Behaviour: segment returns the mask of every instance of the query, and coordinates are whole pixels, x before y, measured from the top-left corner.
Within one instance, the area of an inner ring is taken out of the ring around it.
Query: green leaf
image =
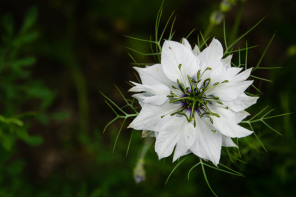
[[[3,132],[1,129],[0,140],[2,145],[5,150],[10,151],[12,147],[12,142],[10,138],[9,140],[9,137],[3,133]]]
[[[42,144],[43,142],[43,138],[40,136],[36,135],[34,136],[30,136],[26,139],[24,141],[28,144],[32,146],[38,146]]]
[[[37,13],[37,8],[35,7],[31,7],[27,12],[24,18],[24,22],[20,32],[23,33],[27,31],[33,26],[36,21],[38,12]]]
[[[27,57],[22,59],[16,60],[12,62],[11,63],[12,68],[16,70],[17,71],[21,71],[22,67],[26,66],[30,66],[35,64],[36,60],[34,57]]]
[[[69,119],[70,115],[69,111],[58,111],[60,112],[56,112],[51,115],[52,118],[59,121],[62,120]]]
[[[6,14],[2,19],[2,25],[5,31],[8,36],[9,39],[13,34],[14,30],[14,24],[13,19],[11,14]]]
[[[14,124],[20,127],[22,127],[24,125],[22,121],[18,119],[14,118],[8,118],[1,116],[0,117],[0,122],[2,122],[8,124]]]

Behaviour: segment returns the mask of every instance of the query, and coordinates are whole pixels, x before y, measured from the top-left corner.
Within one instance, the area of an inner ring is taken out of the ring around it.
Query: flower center
[[[202,82],[201,77],[205,71],[212,69],[208,68],[200,75],[200,69],[197,73],[196,81],[189,76],[187,76],[190,86],[191,87],[186,87],[177,79],[178,87],[172,86],[172,88],[178,91],[178,95],[173,91],[171,91],[169,96],[170,100],[170,103],[181,104],[181,107],[175,112],[171,114],[171,116],[179,114],[185,116],[188,122],[194,121],[194,126],[196,126],[196,119],[195,117],[197,113],[202,118],[205,114],[209,119],[213,125],[213,120],[211,116],[221,117],[216,113],[212,112],[208,107],[208,105],[214,103],[212,102],[216,102],[221,105],[224,104],[218,99],[220,98],[205,94],[206,91],[228,81],[226,80],[222,82],[218,82],[211,85],[211,80],[212,79],[208,78],[203,81]],[[198,86],[201,82],[202,84],[200,88]]]

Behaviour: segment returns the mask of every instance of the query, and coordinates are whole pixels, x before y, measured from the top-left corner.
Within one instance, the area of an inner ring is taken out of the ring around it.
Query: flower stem
[[[146,138],[145,138],[143,147],[142,148],[138,159],[136,165],[134,169],[134,179],[136,183],[139,183],[145,180],[146,176],[146,173],[144,167],[145,161],[145,157],[147,153],[147,152],[153,143],[153,139],[149,137],[148,137]]]

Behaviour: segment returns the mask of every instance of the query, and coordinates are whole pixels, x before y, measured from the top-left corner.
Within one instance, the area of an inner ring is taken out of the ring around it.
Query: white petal
[[[143,104],[142,108],[137,117],[132,121],[128,127],[128,128],[132,128],[136,130],[148,130],[157,131],[159,130],[159,126],[162,126],[166,121],[165,117],[161,118],[164,114],[168,116],[172,113],[177,111],[181,106],[180,106],[176,104],[164,103],[163,105],[157,106],[149,104]]]
[[[243,111],[239,112],[235,112],[229,109],[228,110],[224,108],[213,106],[209,106],[209,109],[213,112],[217,113],[220,117],[219,118],[214,116],[212,116],[213,122],[213,126],[220,132],[224,135],[228,136],[229,137],[244,137],[249,135],[253,132],[249,130],[242,127],[237,124],[248,115],[249,115],[247,112]]]
[[[217,130],[224,135],[230,137],[236,137],[238,138],[245,137],[253,133],[253,132],[238,125],[237,126],[236,119],[232,120],[227,119],[220,115],[220,117],[219,118],[214,116],[212,116],[213,121],[213,125],[216,129]]]
[[[174,148],[177,143],[181,143],[181,146],[185,145],[184,146],[185,148],[181,147],[180,153],[176,153],[180,156],[181,156],[186,153],[189,148],[192,144],[194,140],[194,137],[192,137],[194,134],[194,128],[192,124],[188,123],[187,119],[184,117],[178,117],[174,116],[167,119],[166,123],[162,125],[159,130],[159,133],[156,139],[155,150],[157,153],[160,159],[167,156],[171,155],[172,152]]]
[[[193,153],[201,158],[210,160],[211,161],[216,165],[219,163],[221,150],[222,142],[222,136],[219,132],[213,133],[209,126],[201,119],[197,119],[197,124],[195,128],[196,134],[196,138],[195,142],[190,149]]]
[[[162,48],[161,59],[161,63],[163,68],[164,74],[172,81],[176,83],[177,79],[186,86],[189,86],[187,76],[191,77],[196,74],[199,67],[198,66],[199,63],[196,58],[193,54],[191,50],[190,50],[180,43],[172,41],[165,41]]]
[[[176,130],[171,130],[173,131],[164,131],[160,132],[156,139],[155,148],[155,150],[158,155],[159,159],[170,156],[172,153],[176,144],[179,140],[181,134],[180,132]]]
[[[166,85],[170,87],[171,86],[171,82],[166,76],[163,72],[163,70],[161,64],[154,64],[156,65],[149,66],[145,68],[134,67],[135,70],[139,73],[141,80],[144,85],[149,85],[162,84]]]
[[[235,112],[236,116],[236,123],[238,124],[248,116],[251,115],[247,112],[245,111],[241,111],[239,112]]]
[[[230,55],[225,58],[221,60],[222,63],[225,68],[231,68],[231,64],[232,54]]]
[[[194,128],[192,124],[187,121],[188,120],[183,117],[181,117],[183,122],[184,128],[180,137],[179,141],[176,146],[174,153],[173,162],[183,155],[186,155],[190,153],[190,151],[188,151],[193,144],[195,140],[196,136],[196,133]],[[175,122],[177,124],[181,124],[176,122]]]
[[[190,153],[189,149],[193,144],[195,140],[195,130],[193,126],[185,119],[184,121],[186,121],[185,124],[188,124],[186,129],[184,128],[183,132],[180,137],[179,141],[176,146],[174,153],[173,162],[177,160],[180,157],[184,155],[186,155]]]
[[[210,72],[209,77],[210,79],[211,77],[211,83],[213,84],[217,82],[221,82],[220,83],[226,80],[232,82],[233,80],[236,76],[242,69],[243,68],[232,67],[227,69],[227,68],[221,66]]]
[[[129,91],[134,92],[145,92],[143,93],[134,95],[134,97],[141,101],[142,102],[156,105],[160,105],[167,101],[168,99],[168,97],[167,97],[170,93],[170,89],[165,85],[161,84],[149,85],[144,85],[133,82],[132,82],[135,86],[130,89]]]
[[[198,55],[200,54],[200,51],[198,46],[196,44],[193,50],[193,54],[197,56]]]
[[[226,70],[227,73],[226,73],[228,77],[227,79],[229,80],[229,81],[234,79],[236,76],[243,68],[239,67],[231,67]]]
[[[184,137],[181,136],[178,143],[177,144],[174,152],[173,161],[174,162],[182,156],[186,155],[187,153],[188,155],[188,148],[186,147]]]
[[[242,82],[246,80],[249,76],[252,69],[252,68],[246,70],[240,73],[239,72],[244,68],[232,67],[227,68],[225,67],[219,67],[212,71],[211,71],[210,75],[211,81],[212,83],[226,81],[224,80],[228,80],[230,84],[233,84]]]
[[[168,99],[169,98],[165,95],[149,96],[144,95],[146,94],[136,94],[132,95],[132,96],[137,99],[143,103],[155,105],[161,105],[167,101]]]
[[[181,41],[183,45],[191,51],[192,49],[192,48],[190,44],[186,38],[182,38],[182,41]]]
[[[211,90],[206,91],[206,95],[212,95],[220,98],[220,101],[224,102],[225,101],[232,101],[238,98],[253,82],[253,80],[249,81],[245,81],[237,83],[226,83],[219,85],[215,88],[209,89]]]
[[[227,147],[237,147],[237,145],[233,142],[231,138],[226,136],[222,135],[222,146]]]
[[[250,75],[253,68],[250,68],[240,73],[234,78],[233,82],[238,82],[245,81]]]
[[[217,39],[213,39],[209,46],[202,51],[198,56],[200,60],[201,69],[202,71],[208,67],[214,69],[218,67],[223,66],[221,62],[221,59],[223,55],[223,48],[221,44]]]
[[[139,84],[134,82],[130,82],[133,83],[135,86],[130,89],[129,91],[134,92],[146,92],[153,95],[169,95],[170,91],[170,90],[167,86],[162,84],[148,85]]]
[[[241,111],[251,106],[256,103],[259,97],[254,97],[248,96],[244,93],[242,94],[234,100],[229,102],[222,102],[231,109],[237,112],[240,111]]]
[[[226,109],[222,107],[218,104],[216,105],[211,105],[208,106],[211,111],[215,113],[219,114],[219,116],[228,120],[236,123],[237,124],[239,123],[245,118],[249,115],[251,115],[248,112],[244,111],[236,112],[230,109]]]

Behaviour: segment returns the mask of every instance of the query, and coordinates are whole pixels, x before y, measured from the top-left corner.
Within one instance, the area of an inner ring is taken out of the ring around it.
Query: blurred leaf
[[[14,124],[21,127],[23,126],[23,122],[22,121],[15,118],[6,118],[2,116],[0,116],[0,122],[2,122],[8,124]]]
[[[33,66],[31,65],[35,64],[36,60],[34,57],[27,57],[25,58],[16,60],[11,63],[12,68],[16,70],[18,72],[20,72],[21,71],[22,67],[27,66]]]
[[[11,150],[12,144],[12,143],[8,136],[4,134],[2,130],[0,130],[0,140],[2,144],[2,145],[7,151]]]
[[[26,143],[32,146],[38,146],[42,144],[43,142],[43,138],[41,136],[35,135],[34,136],[30,136],[24,140]]]
[[[2,38],[7,41],[7,39],[11,37],[13,33],[14,29],[14,23],[12,17],[12,15],[11,14],[7,14],[3,16],[2,21],[2,25],[4,30],[7,36],[6,35],[6,39],[4,36]],[[5,35],[4,33],[3,36],[4,35]]]
[[[20,33],[23,33],[29,30],[33,25],[36,21],[38,12],[37,13],[37,8],[35,7],[31,7],[27,12],[24,18],[24,22],[22,27]]]
[[[39,36],[38,32],[30,32],[30,33],[22,35],[16,39],[14,40],[13,45],[18,48],[22,45],[25,44],[29,43],[35,40]]]
[[[24,162],[21,160],[17,160],[7,167],[7,170],[10,175],[14,176],[22,172],[24,166]]]
[[[50,116],[54,119],[57,120],[62,120],[69,119],[70,115],[71,114],[67,111],[62,111],[54,113]]]

